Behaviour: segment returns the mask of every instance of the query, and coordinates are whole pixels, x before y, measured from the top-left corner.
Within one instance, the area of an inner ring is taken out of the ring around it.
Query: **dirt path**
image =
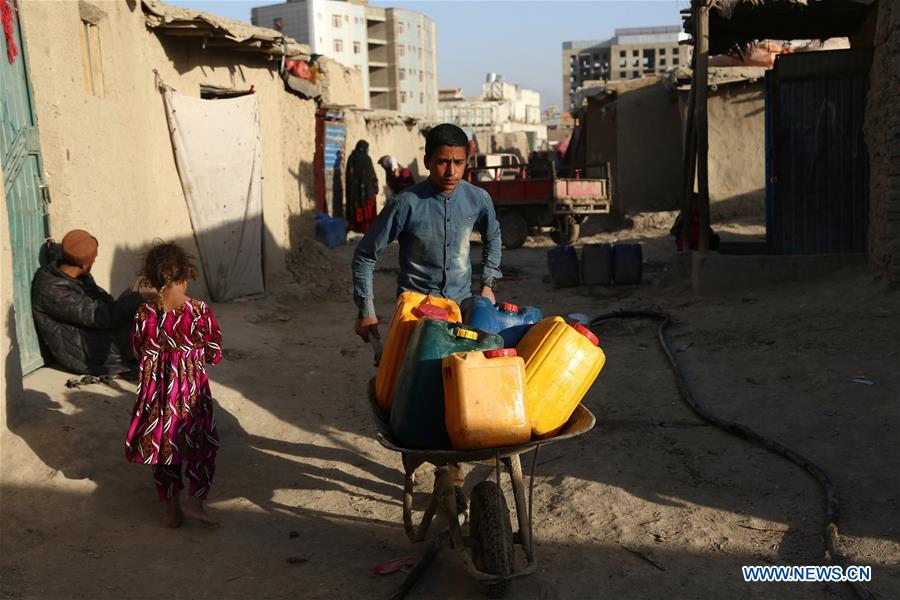
[[[224,525],[216,531],[192,525],[175,531],[165,529],[147,468],[124,462],[122,444],[134,390],[96,385],[68,391],[63,373],[45,368],[26,378],[18,416],[2,438],[2,555],[0,593],[9,598],[159,598],[191,596],[202,598],[367,598],[388,596],[403,576],[374,576],[370,566],[415,552],[400,527],[400,459],[376,444],[364,393],[372,371],[370,351],[351,334],[352,302],[341,293],[327,299],[290,285],[265,301],[214,306],[225,333],[226,359],[212,370],[222,448],[210,508]],[[776,457],[704,424],[681,403],[650,324],[619,322],[598,329],[609,362],[584,402],[599,418],[590,435],[542,451],[534,495],[538,573],[512,585],[511,598],[676,597],[852,598],[846,585],[743,584],[741,564],[820,564],[823,555],[821,493],[812,478]],[[503,300],[540,306],[546,314],[573,312],[592,314],[620,308],[664,308],[677,317],[673,343],[699,398],[720,414],[746,423],[818,461],[833,475],[841,494],[843,549],[856,563],[874,566],[873,590],[885,598],[900,598],[900,373],[898,369],[900,298],[866,273],[846,272],[815,283],[714,298],[696,298],[671,277],[671,239],[652,227],[618,236],[643,240],[648,263],[643,287],[555,290],[545,281],[545,241],[505,254]],[[441,554],[412,597],[479,597],[482,593],[450,553]],[[381,314],[390,314],[396,254],[389,250],[376,278]],[[347,273],[352,246],[333,251],[334,268],[319,272],[335,290],[333,273]],[[876,383],[870,386],[850,382],[859,370]],[[469,488],[487,473],[478,466],[469,474]],[[624,548],[641,552],[657,566]]]

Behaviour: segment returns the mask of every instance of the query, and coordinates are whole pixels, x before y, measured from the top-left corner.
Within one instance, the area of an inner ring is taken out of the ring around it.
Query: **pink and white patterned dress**
[[[132,462],[154,465],[154,477],[161,500],[168,498],[183,487],[180,476],[180,465],[184,464],[186,474],[190,482],[190,495],[204,499],[209,491],[215,468],[215,458],[219,444],[206,365],[218,363],[222,358],[220,329],[210,308],[202,301],[191,299],[175,310],[165,311],[157,304],[144,303],[136,313],[131,338],[132,350],[139,359],[139,381],[132,419],[125,442],[126,458]]]

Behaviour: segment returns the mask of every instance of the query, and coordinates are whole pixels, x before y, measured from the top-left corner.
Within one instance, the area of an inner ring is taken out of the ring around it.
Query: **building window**
[[[344,15],[343,18],[344,22],[349,22],[349,17],[348,15]]]
[[[95,24],[82,19],[80,32],[84,74],[84,85],[85,91],[95,96],[104,97],[103,77],[99,27]]]
[[[638,58],[634,58],[632,62],[632,66],[635,67],[641,66],[640,65],[640,59]]]
[[[401,56],[405,56],[405,45],[401,45],[403,44],[399,45],[399,55]]]
[[[640,55],[640,51],[638,50],[633,50],[632,52],[632,56],[638,56]]]
[[[402,21],[398,21],[398,30],[399,34],[404,34],[405,32],[405,25]]]
[[[620,57],[625,57],[627,56],[627,52],[623,50],[624,51],[620,51]]]
[[[419,98],[419,102],[420,104],[424,104],[424,93],[421,93],[420,91]]]
[[[353,45],[353,53],[356,54],[360,54],[361,52],[361,46],[360,42],[354,40]]]
[[[401,81],[405,80],[406,76],[406,69],[404,68],[400,68],[399,71],[399,78]]]
[[[658,61],[660,66],[665,66],[666,64],[666,58],[664,57],[660,57],[659,61]]]
[[[418,55],[419,59],[422,59],[423,57],[423,50],[420,46],[420,48],[418,48]]]
[[[658,51],[660,55],[665,55],[667,51],[667,49],[665,48],[660,48]]]
[[[340,28],[342,25],[342,20],[340,15],[332,15],[332,27],[336,28]]]
[[[424,81],[424,75],[422,71],[419,71],[419,81],[422,82]]]
[[[282,31],[283,27],[283,19],[281,18],[275,18],[273,22],[273,28],[278,31]]]
[[[619,74],[619,78],[621,79],[625,79],[626,77],[626,72],[622,71],[620,71]]]
[[[628,66],[627,65],[627,59],[625,58],[620,58],[619,62],[619,66],[620,68]]]
[[[334,51],[337,53],[343,52],[343,44],[342,40],[338,39],[334,40]]]
[[[400,100],[401,98],[401,103],[406,103],[407,99],[407,92],[405,91],[401,91]]]
[[[672,64],[674,65],[678,65],[679,63],[679,58],[678,56],[674,56],[672,60]]]

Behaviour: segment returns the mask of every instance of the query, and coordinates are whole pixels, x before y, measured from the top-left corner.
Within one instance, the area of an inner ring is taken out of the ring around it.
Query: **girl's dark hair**
[[[193,257],[176,244],[172,243],[166,243],[159,241],[144,256],[142,268],[140,274],[149,284],[160,291],[169,284],[195,279],[197,271],[193,261]]]
[[[443,123],[432,128],[426,136],[425,153],[426,161],[440,146],[464,147],[468,155],[469,144],[468,137],[464,130],[454,124],[448,123]]]

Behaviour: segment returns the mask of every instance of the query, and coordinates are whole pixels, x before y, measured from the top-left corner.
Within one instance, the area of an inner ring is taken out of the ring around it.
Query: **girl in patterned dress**
[[[132,419],[125,442],[126,458],[132,462],[153,465],[154,480],[159,497],[167,503],[166,522],[170,527],[178,527],[186,516],[210,525],[218,524],[206,513],[203,504],[209,491],[214,472],[218,438],[206,366],[218,363],[222,357],[220,331],[212,312],[204,302],[186,296],[188,281],[196,277],[196,270],[189,255],[177,245],[159,243],[145,255],[141,276],[160,293],[157,298],[142,305],[136,313],[131,338],[132,350],[139,359],[139,381]],[[183,485],[181,478],[182,464],[189,483],[189,494],[182,506],[179,498]]]

